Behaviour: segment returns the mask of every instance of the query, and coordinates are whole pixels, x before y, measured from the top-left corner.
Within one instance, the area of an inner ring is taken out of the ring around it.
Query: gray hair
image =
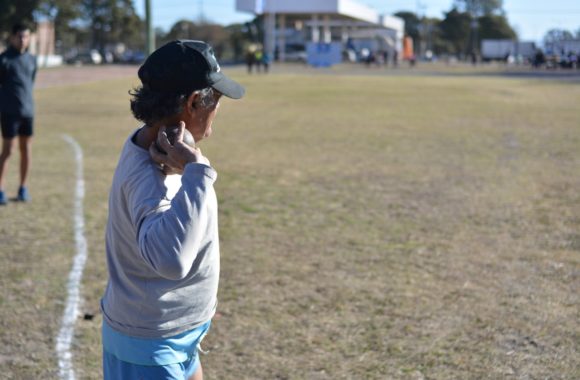
[[[167,94],[150,90],[147,86],[141,86],[129,92],[132,97],[130,103],[132,112],[135,118],[149,125],[162,120],[168,117],[181,113],[185,104],[186,100],[190,94]],[[210,87],[194,91],[199,94],[200,98],[197,104],[204,108],[210,108],[216,104],[215,90]]]
[[[200,99],[198,103],[199,104],[204,108],[209,108],[214,106],[217,102],[215,96],[215,91],[212,87],[208,87],[201,90],[194,91],[196,92],[194,93],[198,93],[200,97]]]

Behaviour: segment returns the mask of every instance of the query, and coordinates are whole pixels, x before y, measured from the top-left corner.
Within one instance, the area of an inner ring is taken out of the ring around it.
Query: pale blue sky
[[[504,0],[504,6],[509,22],[515,29],[522,40],[532,40],[540,43],[547,30],[554,28],[564,28],[574,32],[580,29],[580,0],[553,0],[549,1],[529,0]],[[235,11],[235,0],[150,0],[152,4],[153,20],[154,26],[167,30],[179,19],[186,19],[197,20],[202,12],[206,19],[225,25],[252,19],[252,15]],[[382,13],[391,14],[400,10],[408,10],[418,13],[441,18],[443,13],[451,9],[454,0],[358,0]],[[144,0],[134,0],[137,12],[144,16]]]

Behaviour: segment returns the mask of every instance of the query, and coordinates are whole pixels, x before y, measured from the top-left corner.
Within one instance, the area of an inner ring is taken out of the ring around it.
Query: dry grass
[[[478,77],[347,75],[340,71],[320,76],[309,72],[247,77],[240,71],[236,75],[248,88],[248,97],[240,102],[224,101],[212,138],[201,146],[220,174],[216,187],[220,201],[220,222],[223,258],[219,313],[204,344],[212,353],[202,358],[207,379],[571,379],[580,377],[579,342],[580,160],[580,87],[558,82]],[[56,378],[54,342],[63,306],[66,279],[74,252],[71,219],[73,175],[72,153],[60,136],[64,132],[73,135],[85,149],[86,200],[85,213],[90,255],[83,283],[84,312],[97,315],[89,321],[78,318],[74,351],[77,373],[82,380],[101,377],[98,302],[106,281],[103,240],[108,188],[121,144],[136,124],[128,114],[126,91],[135,80],[118,80],[86,85],[38,90],[38,134],[31,185],[33,202],[28,205],[12,204],[0,211],[0,270],[2,285],[0,379]],[[16,183],[13,161],[9,183]]]

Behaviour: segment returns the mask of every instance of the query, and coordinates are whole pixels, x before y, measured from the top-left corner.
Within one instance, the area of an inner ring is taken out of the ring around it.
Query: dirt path
[[[49,87],[84,83],[97,81],[105,79],[128,77],[135,77],[139,66],[131,65],[104,65],[102,66],[65,66],[54,68],[39,70],[36,81],[36,88],[45,88]]]

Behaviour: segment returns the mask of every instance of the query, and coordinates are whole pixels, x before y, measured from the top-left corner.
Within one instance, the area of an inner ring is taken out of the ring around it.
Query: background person
[[[216,308],[220,261],[216,196],[213,186],[217,174],[199,148],[186,145],[183,141],[183,132],[186,128],[198,142],[212,135],[212,121],[218,111],[221,94],[235,99],[243,97],[244,88],[223,74],[210,46],[200,41],[181,40],[168,43],[151,54],[137,73],[143,85],[132,92],[131,108],[135,117],[145,123],[128,138],[124,145],[112,183],[109,199],[109,216],[106,233],[106,247],[109,279],[101,304],[102,314],[103,369],[105,379],[203,379],[197,351],[199,343],[208,330]],[[174,145],[169,144],[164,126],[179,125],[180,131]],[[171,168],[177,175],[165,175],[159,166]],[[165,155],[154,146],[156,140],[159,144]]]
[[[7,199],[4,190],[4,181],[7,162],[13,150],[15,137],[18,136],[20,156],[20,184],[17,199],[24,202],[29,200],[29,194],[27,188],[27,179],[30,165],[31,155],[30,146],[33,133],[34,110],[33,95],[33,86],[37,69],[36,58],[27,52],[30,42],[30,31],[28,27],[22,24],[18,24],[13,27],[8,48],[0,56],[0,121],[2,133],[2,151],[0,155],[0,205],[6,205]]]

